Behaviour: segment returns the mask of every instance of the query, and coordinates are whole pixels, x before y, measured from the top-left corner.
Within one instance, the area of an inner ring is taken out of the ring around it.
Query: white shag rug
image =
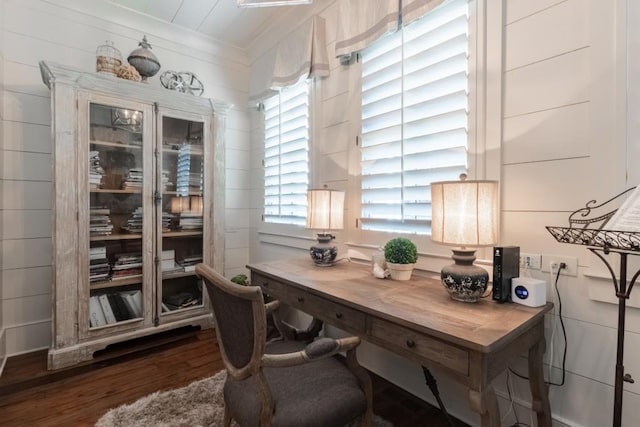
[[[159,427],[215,427],[222,426],[224,411],[224,404],[222,391],[227,372],[223,370],[211,377],[196,381],[182,388],[161,392],[156,392],[142,398],[130,404],[120,406],[110,410],[97,421],[96,427],[146,427],[150,426]],[[393,427],[393,425],[380,417],[374,416],[374,427]]]

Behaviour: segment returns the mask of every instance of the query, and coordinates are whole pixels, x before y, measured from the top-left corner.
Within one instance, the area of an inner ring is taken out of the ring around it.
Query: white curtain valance
[[[274,71],[272,81],[272,87],[280,88],[294,84],[304,76],[308,78],[325,77],[329,76],[329,66],[326,42],[325,19],[315,15],[307,22],[296,29],[278,44]]]
[[[398,27],[399,9],[399,0],[339,0],[338,5],[338,17],[337,36],[335,50],[336,57],[347,56],[364,48],[384,34],[396,31]]]
[[[262,100],[272,95],[279,89],[296,83],[302,78],[314,78],[327,77],[329,73],[329,64],[326,46],[326,26],[324,18],[318,16],[314,16],[295,29],[254,63],[251,70],[250,101],[254,102]]]
[[[270,97],[276,93],[275,89],[271,89],[271,83],[275,64],[276,52],[276,48],[275,46],[266,52],[252,64],[250,76],[249,103],[250,105],[254,105],[260,101]]]
[[[402,8],[401,12],[403,25],[406,25],[419,18],[423,16],[430,11],[436,7],[444,2],[444,0],[402,0]]]
[[[340,0],[338,8],[338,18],[337,37],[335,52],[335,57],[348,56],[365,48],[384,34],[395,32],[398,28],[401,14],[403,26],[421,17],[445,1],[442,0]]]

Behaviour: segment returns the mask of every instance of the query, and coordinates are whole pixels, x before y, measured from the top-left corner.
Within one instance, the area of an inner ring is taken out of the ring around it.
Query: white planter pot
[[[410,264],[398,264],[387,262],[387,266],[390,272],[390,277],[394,280],[409,280],[411,277],[413,269],[415,265],[414,263]]]

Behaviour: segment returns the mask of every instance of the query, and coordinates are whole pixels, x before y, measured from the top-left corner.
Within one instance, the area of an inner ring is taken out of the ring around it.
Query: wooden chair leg
[[[368,427],[372,426],[373,420],[373,391],[371,378],[368,373],[358,362],[356,356],[356,349],[347,351],[346,356],[346,363],[350,370],[356,375],[359,384],[365,395],[367,406],[366,412],[362,416],[360,420],[360,425],[364,427]]]

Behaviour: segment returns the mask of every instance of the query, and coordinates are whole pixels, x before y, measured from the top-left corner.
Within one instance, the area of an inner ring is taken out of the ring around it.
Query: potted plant
[[[414,266],[417,260],[417,249],[414,243],[410,239],[398,237],[390,240],[385,245],[384,250],[385,258],[387,262],[387,266],[390,272],[391,278],[395,280],[409,280],[411,276]]]

